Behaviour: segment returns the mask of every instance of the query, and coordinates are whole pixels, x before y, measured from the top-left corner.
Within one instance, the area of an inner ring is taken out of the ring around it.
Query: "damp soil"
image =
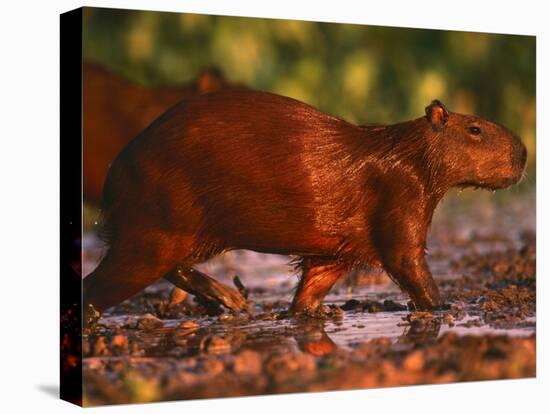
[[[108,310],[84,336],[82,347],[83,357],[84,405],[92,405],[349,389],[532,377],[536,374],[536,314],[535,199],[533,193],[520,193],[501,198],[475,193],[452,197],[436,212],[428,244],[428,261],[446,304],[435,312],[415,312],[407,299],[382,271],[362,268],[338,283],[327,297],[323,314],[316,318],[294,318],[286,314],[298,278],[288,264],[291,258],[243,251],[232,252],[202,265],[200,269],[224,283],[233,284],[235,274],[246,289],[251,307],[251,314],[222,313],[212,316],[191,296],[161,280],[130,300]],[[85,241],[86,272],[92,270],[101,253],[96,240],[90,232]]]

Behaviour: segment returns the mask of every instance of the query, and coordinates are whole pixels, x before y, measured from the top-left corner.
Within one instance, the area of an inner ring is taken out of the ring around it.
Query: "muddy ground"
[[[529,377],[535,376],[536,361],[535,195],[529,192],[494,196],[488,193],[453,194],[437,211],[430,235],[428,261],[449,309],[428,313],[409,311],[407,297],[398,290],[383,272],[367,269],[355,273],[337,284],[326,300],[326,318],[296,319],[285,315],[297,278],[288,265],[289,258],[246,252],[233,252],[201,266],[202,270],[229,285],[236,274],[249,292],[252,315],[224,313],[212,317],[188,295],[164,281],[160,281],[129,301],[109,310],[98,322],[98,326],[83,337],[84,404],[89,405],[348,389]],[[101,253],[97,240],[90,233],[85,242],[86,272],[92,270]]]

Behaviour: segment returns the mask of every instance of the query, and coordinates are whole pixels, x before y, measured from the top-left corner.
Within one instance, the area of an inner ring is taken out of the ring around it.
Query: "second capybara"
[[[104,182],[110,164],[129,141],[135,137],[161,114],[178,102],[187,97],[213,91],[229,85],[221,72],[215,68],[202,71],[193,83],[182,85],[167,85],[145,86],[131,81],[98,64],[87,62],[83,66],[83,190],[85,200],[91,204],[99,206]]]
[[[109,248],[99,265],[84,281],[84,301],[101,310],[130,297],[163,276],[171,280],[194,278],[195,291],[206,276],[191,267],[227,250],[238,249],[297,256],[302,274],[290,309],[298,313],[315,313],[333,284],[351,269],[368,264],[383,267],[399,287],[409,295],[417,309],[428,310],[440,305],[440,295],[425,259],[426,237],[435,208],[448,190],[454,187],[476,186],[491,189],[505,188],[521,180],[526,166],[527,151],[520,139],[502,125],[476,116],[451,112],[437,99],[425,108],[425,115],[413,120],[385,126],[358,127],[293,99],[265,92],[221,90],[213,93],[184,100],[164,114],[125,148],[111,166],[104,190],[104,229]]]

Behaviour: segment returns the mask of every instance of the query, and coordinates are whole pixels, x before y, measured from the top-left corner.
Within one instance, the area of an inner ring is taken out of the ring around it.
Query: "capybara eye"
[[[472,127],[468,127],[468,130],[470,134],[475,135],[479,135],[481,133],[481,129],[480,128],[475,126],[470,126]]]

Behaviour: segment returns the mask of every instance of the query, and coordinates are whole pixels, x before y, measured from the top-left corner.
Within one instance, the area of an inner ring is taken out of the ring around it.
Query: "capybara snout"
[[[512,156],[511,156],[515,171],[515,180],[510,184],[515,184],[521,181],[524,176],[525,171],[527,166],[527,160],[528,154],[526,146],[523,143],[518,137],[515,137],[514,144],[512,150]]]

